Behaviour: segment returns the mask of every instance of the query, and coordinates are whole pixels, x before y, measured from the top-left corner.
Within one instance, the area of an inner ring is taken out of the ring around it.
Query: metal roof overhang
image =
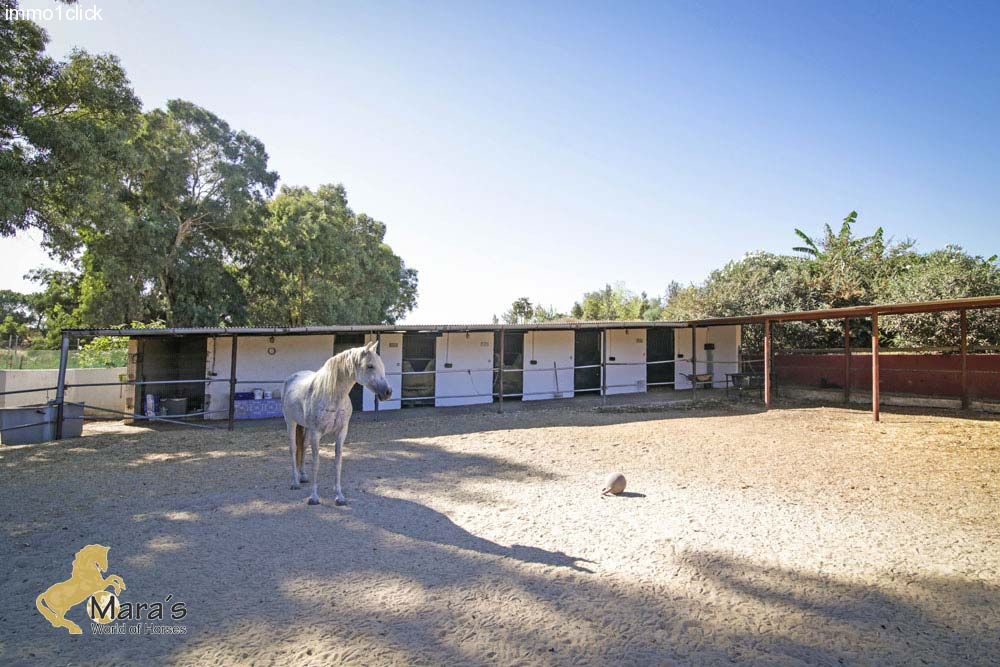
[[[100,328],[84,329],[64,329],[62,333],[76,337],[105,336],[152,337],[187,336],[270,336],[317,335],[343,333],[432,333],[486,331],[517,331],[676,328],[755,324],[767,321],[808,321],[828,319],[861,318],[877,315],[908,314],[1000,307],[1000,296],[987,296],[908,303],[871,305],[842,308],[710,318],[682,321],[603,321],[553,322],[524,324],[374,325],[351,325],[295,327],[266,327],[127,329]]]

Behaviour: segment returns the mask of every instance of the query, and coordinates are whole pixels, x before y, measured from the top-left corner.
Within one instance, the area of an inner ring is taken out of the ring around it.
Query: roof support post
[[[602,405],[606,404],[607,388],[607,328],[602,328],[601,333],[601,389]],[[576,363],[574,359],[574,365]]]
[[[503,414],[504,385],[504,370],[505,348],[505,329],[501,327],[499,340],[498,381],[498,413]]]
[[[234,334],[231,338],[231,366],[229,383],[228,420],[227,428],[231,431],[234,429],[235,413],[235,400],[237,381],[237,359],[238,337]]]
[[[967,311],[963,308],[960,312],[960,344],[961,366],[961,405],[963,410],[968,409],[970,404],[969,395],[967,360],[967,350],[968,328]]]
[[[764,403],[765,409],[770,409],[772,404],[772,387],[771,383],[772,369],[772,351],[771,320],[764,320],[764,327]]]
[[[60,440],[63,436],[65,409],[64,411],[65,395],[65,385],[66,373],[68,365],[69,340],[69,336],[65,331],[62,335],[60,351],[60,357],[55,400],[56,406],[55,439]]]
[[[374,396],[374,420],[378,422],[379,414],[379,403],[380,403],[377,393]],[[381,333],[376,331],[376,353],[381,357]],[[400,402],[402,399],[402,388],[400,391]],[[402,386],[402,378],[401,380],[401,388]]]
[[[846,404],[850,404],[851,388],[851,365],[850,318],[844,318],[843,323],[844,353],[844,386],[843,390],[844,400]]]
[[[879,344],[878,313],[877,309],[872,311],[872,400],[872,408],[873,420],[877,422],[880,421],[880,405]]]
[[[696,401],[697,369],[696,336],[697,328],[692,325],[691,330],[692,339],[691,344],[691,355],[692,373],[691,378],[692,402]]]

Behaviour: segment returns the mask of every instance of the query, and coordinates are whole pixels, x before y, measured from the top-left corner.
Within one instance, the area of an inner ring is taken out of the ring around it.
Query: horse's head
[[[83,547],[79,550],[75,556],[74,561],[74,570],[78,565],[85,568],[95,567],[101,572],[107,571],[108,567],[108,556],[109,548],[101,545],[94,544]]]
[[[357,366],[355,378],[357,382],[372,391],[380,400],[385,401],[391,399],[392,389],[385,375],[384,364],[376,351],[377,343],[373,341],[361,348],[360,362]]]

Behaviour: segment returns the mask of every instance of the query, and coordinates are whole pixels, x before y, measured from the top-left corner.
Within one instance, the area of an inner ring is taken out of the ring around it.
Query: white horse
[[[320,504],[317,487],[319,471],[319,444],[321,436],[329,432],[335,433],[336,489],[335,505],[345,505],[346,501],[341,489],[342,446],[346,438],[349,423],[353,410],[348,392],[357,382],[370,390],[382,401],[389,400],[392,392],[386,377],[383,363],[376,351],[377,342],[372,342],[364,346],[347,350],[330,358],[319,371],[299,371],[285,380],[282,398],[282,408],[287,427],[292,464],[292,490],[301,489],[300,483],[309,482],[302,472],[305,439],[309,441],[312,453],[312,493],[308,501],[309,506]]]

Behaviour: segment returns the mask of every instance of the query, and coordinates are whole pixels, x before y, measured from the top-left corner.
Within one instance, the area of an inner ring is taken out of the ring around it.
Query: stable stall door
[[[402,333],[381,334],[380,355],[385,367],[386,375],[392,390],[392,398],[387,401],[379,401],[379,410],[392,410],[400,408],[402,359]],[[365,387],[363,394],[363,410],[368,411],[374,410],[375,395]],[[365,343],[376,340],[376,336],[372,334],[367,334],[365,339]]]
[[[488,403],[492,403],[493,351],[493,332],[448,332],[438,337],[436,344],[436,393],[435,406],[451,406]]]
[[[646,329],[612,329],[607,331],[607,394],[646,392],[646,343],[645,339]]]
[[[574,355],[575,337],[573,331],[531,331],[524,334],[523,400],[539,400],[572,397],[574,392]]]

